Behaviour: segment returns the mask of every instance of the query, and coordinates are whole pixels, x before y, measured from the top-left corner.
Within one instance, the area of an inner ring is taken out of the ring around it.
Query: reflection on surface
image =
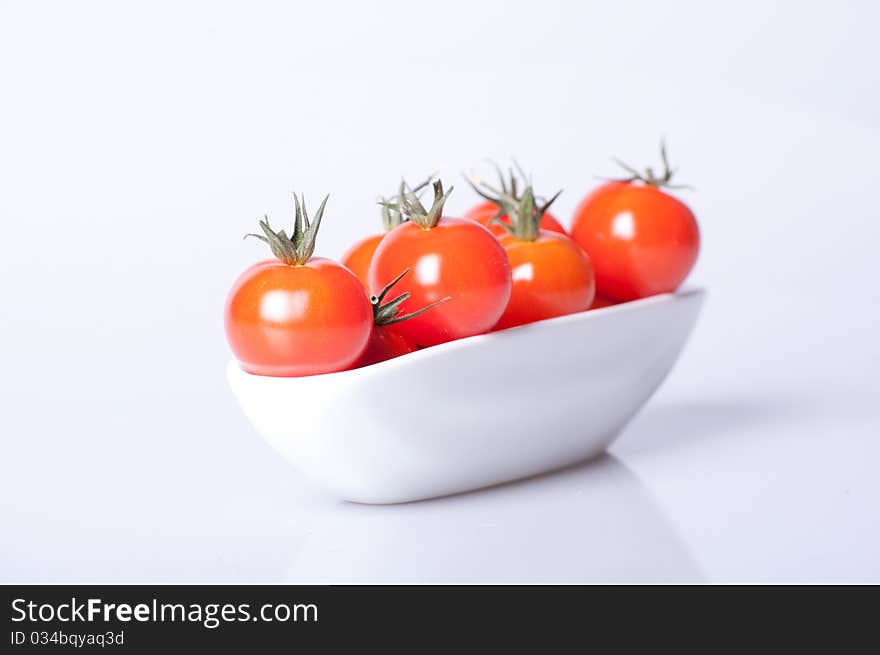
[[[664,581],[693,582],[702,580],[701,571],[677,533],[640,480],[615,457],[607,455],[561,472],[467,494],[403,505],[369,506],[345,503],[319,520],[291,563],[286,578],[288,582],[517,582]]]

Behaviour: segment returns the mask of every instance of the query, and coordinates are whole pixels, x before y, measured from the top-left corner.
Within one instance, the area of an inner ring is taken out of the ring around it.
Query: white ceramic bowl
[[[677,359],[695,323],[705,295],[702,290],[685,290],[443,344],[361,369],[309,377],[287,378],[257,376],[243,372],[235,361],[228,363],[227,378],[235,396],[257,431],[298,470],[338,497],[364,503],[399,503],[467,491],[567,466],[602,453],[663,381]]]

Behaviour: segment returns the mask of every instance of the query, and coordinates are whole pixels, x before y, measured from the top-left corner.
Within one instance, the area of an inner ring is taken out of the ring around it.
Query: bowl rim
[[[592,320],[605,315],[627,312],[647,306],[664,303],[673,300],[706,295],[706,287],[690,286],[668,293],[664,293],[608,306],[545,319],[522,325],[454,340],[419,350],[387,360],[366,366],[340,371],[304,376],[268,376],[253,374],[243,370],[235,358],[230,358],[227,365],[228,370],[234,369],[241,377],[268,380],[284,380],[292,384],[302,380],[324,380],[331,378],[339,380],[367,375],[379,371],[389,370],[393,367],[408,365],[429,357],[441,356],[446,353],[461,349],[471,348],[487,341],[508,338],[507,335],[538,329],[543,325]]]

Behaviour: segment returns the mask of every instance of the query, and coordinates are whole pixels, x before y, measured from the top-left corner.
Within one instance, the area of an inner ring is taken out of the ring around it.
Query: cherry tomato
[[[267,220],[261,221],[262,235],[253,235],[269,244],[278,259],[259,262],[246,270],[235,282],[228,296],[225,308],[225,326],[227,339],[236,358],[244,370],[257,375],[280,376],[301,376],[333,372],[349,368],[365,350],[373,325],[373,313],[370,301],[361,283],[348,269],[327,259],[312,257],[316,232],[326,201],[326,197],[310,226],[307,216],[301,222],[299,201],[297,201],[297,220],[293,236],[271,230]]]
[[[695,217],[685,204],[655,187],[627,182],[611,182],[602,186],[586,197],[575,212],[571,235],[590,256],[594,264],[597,290],[610,298],[623,301],[674,291],[688,275],[698,257],[700,237]]]
[[[595,290],[592,266],[588,255],[567,235],[540,228],[549,206],[559,195],[559,191],[548,201],[539,206],[529,183],[521,194],[517,194],[515,181],[498,189],[480,180],[471,180],[475,191],[510,218],[509,224],[500,228],[504,231],[498,240],[506,252],[512,269],[512,290],[509,302],[495,329],[503,329],[540,320],[587,310],[592,302]]]
[[[348,268],[361,281],[365,288],[369,288],[368,273],[370,264],[375,250],[385,234],[376,234],[364,238],[353,245],[340,259],[340,263]]]
[[[405,223],[387,234],[377,249],[369,273],[371,288],[375,291],[392,272],[408,266],[414,271],[412,277],[404,282],[401,288],[411,293],[411,297],[405,304],[404,310],[429,304],[448,296],[452,299],[427,314],[414,318],[398,326],[399,331],[420,346],[429,346],[485,332],[491,329],[502,315],[511,293],[511,269],[503,248],[487,229],[470,220],[444,217],[432,228],[426,230],[414,223]]]
[[[418,346],[431,346],[455,339],[479,334],[490,330],[502,315],[511,294],[511,269],[504,250],[498,241],[486,228],[468,219],[441,217],[442,207],[449,193],[444,194],[441,182],[434,183],[434,202],[430,210],[426,210],[414,194],[402,188],[400,199],[402,210],[410,219],[387,234],[376,249],[369,273],[370,286],[374,294],[390,279],[404,269],[411,269],[412,274],[402,281],[399,289],[412,294],[401,307],[403,311],[411,312],[448,297],[447,301],[425,313],[398,324],[399,332]]]
[[[663,191],[661,187],[674,188],[669,183],[672,173],[666,159],[665,148],[661,147],[665,173],[657,178],[649,168],[642,175],[627,166],[632,178],[605,183],[587,196],[575,211],[571,235],[591,257],[595,271],[597,292],[615,300],[626,301],[676,290],[689,273],[697,259],[700,243],[699,229],[693,213],[683,202]]]
[[[511,265],[513,286],[509,303],[495,329],[502,329],[548,318],[584,311],[590,308],[595,292],[595,286],[592,266],[589,258],[582,248],[569,237],[550,231],[541,230],[534,241],[521,240],[509,232],[500,238],[501,245],[505,248]]]
[[[507,233],[505,228],[492,220],[498,214],[498,205],[490,201],[485,201],[474,206],[464,213],[463,217],[476,221],[489,229],[495,235],[499,237]],[[545,212],[541,218],[540,229],[563,234],[567,234],[565,229],[551,213]],[[510,226],[511,221],[509,216],[506,214],[499,219]]]

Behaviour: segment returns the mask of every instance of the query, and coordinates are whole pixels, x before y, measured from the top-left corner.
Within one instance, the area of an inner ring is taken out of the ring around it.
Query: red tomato
[[[401,270],[410,269],[413,273],[400,282],[400,290],[412,294],[400,307],[408,314],[448,297],[446,301],[427,312],[397,324],[397,330],[417,346],[429,346],[485,332],[491,329],[502,315],[511,294],[511,269],[504,250],[496,238],[485,228],[473,221],[466,219],[439,217],[448,193],[444,194],[440,181],[434,183],[434,202],[430,210],[426,210],[412,192],[401,191],[402,210],[411,219],[386,234],[375,252],[369,273],[370,287],[375,294]]]
[[[697,259],[700,243],[699,227],[693,214],[684,203],[661,189],[687,188],[670,184],[673,173],[668,161],[665,144],[661,142],[660,152],[664,170],[658,177],[650,167],[641,173],[617,160],[630,176],[626,179],[606,183],[589,194],[576,209],[572,226],[572,236],[589,254],[594,264],[597,292],[614,300],[627,301],[676,290],[689,273]]]
[[[498,205],[490,201],[485,201],[474,206],[464,213],[463,217],[476,221],[489,229],[495,235],[499,237],[506,234],[506,230],[500,225],[492,220],[498,213]],[[567,234],[565,229],[551,213],[545,212],[541,218],[540,229],[555,232],[562,234]],[[511,224],[510,217],[506,214],[501,217],[501,221],[509,225]]]
[[[616,300],[625,301],[674,291],[687,276],[697,259],[700,241],[699,229],[694,215],[684,203],[654,186],[628,182],[611,182],[603,185],[585,198],[575,212],[571,235],[589,254],[594,265],[598,292]]]
[[[360,367],[374,364],[416,351],[418,347],[407,339],[398,329],[400,323],[386,326],[375,326],[372,332],[366,349],[355,366]]]
[[[521,240],[509,232],[499,239],[506,251],[512,268],[512,290],[510,300],[504,313],[494,329],[502,329],[553,317],[584,311],[590,308],[595,292],[593,270],[589,257],[571,238],[554,232],[541,230],[535,240]]]
[[[268,243],[278,259],[260,262],[247,269],[234,284],[228,296],[224,314],[227,339],[236,358],[244,370],[257,375],[280,376],[301,376],[333,372],[349,368],[365,350],[373,325],[373,309],[363,286],[348,269],[330,260],[312,257],[317,230],[326,202],[326,197],[310,226],[306,213],[300,209],[300,201],[296,200],[297,218],[292,236],[273,231],[266,220],[259,223],[264,235],[251,235]]]
[[[368,273],[370,264],[375,250],[385,234],[377,234],[366,237],[352,246],[341,258],[340,263],[345,266],[357,276],[361,281],[365,288],[369,288]]]
[[[447,297],[452,298],[427,313],[398,324],[398,330],[413,342],[422,347],[483,333],[491,329],[502,315],[511,293],[511,269],[503,248],[487,229],[470,220],[444,217],[433,228],[424,229],[415,223],[404,223],[386,235],[375,252],[369,275],[371,289],[375,292],[397,271],[409,267],[413,274],[401,282],[401,289],[412,295],[404,304],[403,311],[409,312]]]
[[[277,376],[302,376],[346,370],[359,358],[366,347],[372,330],[373,316],[369,300],[362,285],[348,269],[327,259],[312,258],[305,264],[295,267],[273,259],[261,262],[246,270],[235,283],[228,297],[225,313],[226,335],[235,356],[245,371],[258,375]]]

